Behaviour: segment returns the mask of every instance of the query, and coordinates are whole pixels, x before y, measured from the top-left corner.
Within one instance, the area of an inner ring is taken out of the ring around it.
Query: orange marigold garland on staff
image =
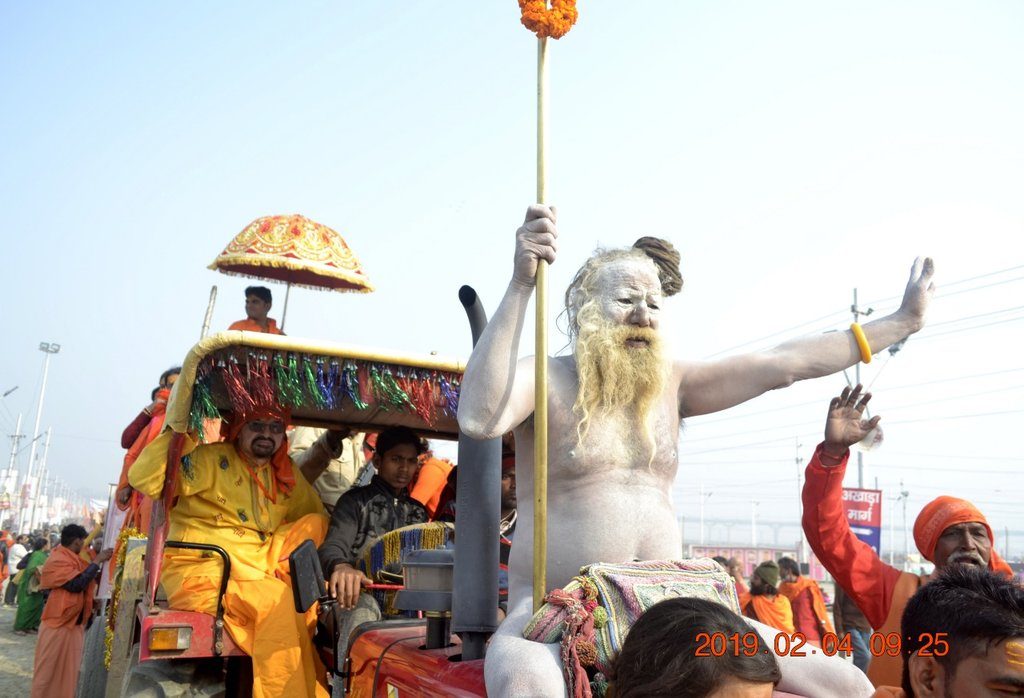
[[[575,0],[552,0],[550,9],[546,0],[519,0],[522,24],[536,34],[538,38],[550,37],[554,39],[558,39],[567,34],[578,18],[578,13]]]

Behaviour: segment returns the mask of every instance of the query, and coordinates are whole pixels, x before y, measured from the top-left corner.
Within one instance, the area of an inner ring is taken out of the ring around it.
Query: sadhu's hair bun
[[[646,236],[640,238],[633,244],[633,248],[643,251],[656,265],[662,287],[662,292],[667,296],[675,295],[682,289],[683,281],[680,269],[681,255],[671,243],[659,238]]]

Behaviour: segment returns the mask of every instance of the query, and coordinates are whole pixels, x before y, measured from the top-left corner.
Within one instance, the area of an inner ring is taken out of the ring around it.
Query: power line
[[[1024,280],[1024,276],[1023,276],[992,283],[952,292],[943,292],[941,297],[945,298],[973,291],[980,290],[1014,282]]]
[[[837,315],[841,315],[845,314],[846,310],[836,311],[820,317],[764,336],[714,353],[704,358],[710,359],[733,351],[740,348],[761,342],[767,339],[792,332],[803,327],[823,321]],[[831,323],[828,327],[832,327]]]
[[[892,456],[914,457],[931,458],[949,458],[963,460],[992,460],[1014,462],[1024,462],[1024,458],[1013,457],[993,456],[964,455],[956,454],[908,453],[890,452],[885,455]]]
[[[818,420],[785,425],[771,426],[753,430],[746,430],[719,435],[694,438],[687,439],[687,443],[692,443],[774,431],[790,431],[810,427],[818,423]],[[995,389],[987,391],[955,395],[892,407],[888,407],[883,411],[887,414],[899,413],[899,410],[944,402],[1022,389],[1024,385],[1011,386],[1013,387]],[[886,420],[885,424],[893,424],[910,423],[906,420],[896,421],[892,420]],[[949,417],[938,417],[934,419],[945,419]],[[972,415],[960,415],[960,417],[967,417]],[[823,404],[815,400],[814,404]],[[914,421],[927,421],[925,420],[910,420]],[[1003,414],[998,412],[990,414]]]
[[[982,413],[954,415],[907,420],[892,421],[886,422],[890,425],[917,423],[921,422],[953,420],[1002,415],[1023,413],[1024,409],[1000,411]]]
[[[819,317],[728,348],[704,357],[706,361],[742,348],[757,344],[768,339],[793,332],[802,328],[845,314],[847,309],[835,311]],[[943,289],[1012,271],[1024,269],[1024,265],[1016,266],[943,284]],[[951,296],[992,287],[1022,280],[1024,277],[1015,277],[1011,279],[1003,280],[984,285],[941,294],[937,296],[936,300]],[[870,301],[864,305],[873,306],[902,299],[902,294]],[[819,332],[835,328],[833,323],[815,330]],[[816,331],[812,330],[809,334]]]
[[[983,328],[1017,321],[1024,320],[1023,316],[1003,320],[952,330],[935,334],[931,334],[920,338],[918,341],[928,341],[940,337],[967,331],[977,330]]]
[[[977,314],[935,323],[930,323],[925,327],[927,329],[965,321],[995,315],[1022,310],[1024,310],[1024,306],[1015,306],[1017,307],[1007,308],[1000,310]]]
[[[818,399],[739,414],[729,415],[708,419],[703,416],[689,418],[693,420],[701,420],[697,423],[701,426],[757,416],[770,413],[774,413],[806,406],[824,404],[822,400]],[[886,392],[910,388],[926,386],[950,382],[1001,375],[1008,373],[1024,371],[1024,367],[1017,367],[1008,369],[952,377],[887,387]]]
[[[1021,269],[1024,269],[1024,264],[1015,266],[955,281],[943,283],[941,288],[946,289],[973,281]],[[902,299],[902,295],[896,295],[871,301],[867,305],[874,305]],[[961,293],[1004,283],[1008,283],[1017,279],[1012,279],[984,286],[958,291],[955,293]],[[940,297],[955,295],[943,293]]]

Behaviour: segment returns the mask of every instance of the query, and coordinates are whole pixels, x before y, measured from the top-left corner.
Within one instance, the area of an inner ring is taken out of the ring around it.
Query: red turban
[[[993,533],[984,515],[971,503],[966,500],[948,496],[940,496],[927,504],[918,515],[914,525],[914,539],[919,550],[926,559],[932,562],[937,543],[944,530],[951,526],[963,523],[981,523],[985,528],[992,546],[989,559],[989,569],[1011,577],[1012,571],[1008,564],[1001,558],[995,549]]]
[[[228,424],[227,441],[232,442],[236,441],[244,425],[249,422],[260,420],[280,420],[286,427],[290,425],[291,415],[289,410],[285,407],[274,405],[272,406],[258,406],[247,412],[233,415]],[[288,438],[284,437],[280,446],[271,457],[271,461],[275,479],[279,487],[288,493],[295,487],[295,476],[292,462],[288,454]]]
[[[515,470],[515,452],[510,453],[503,453],[501,461],[501,471],[503,475],[510,472],[514,474]]]

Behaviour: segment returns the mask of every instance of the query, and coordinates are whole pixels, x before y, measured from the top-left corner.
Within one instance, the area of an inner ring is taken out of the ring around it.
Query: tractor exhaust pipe
[[[462,643],[462,658],[467,661],[484,658],[487,641],[497,627],[501,466],[501,439],[475,440],[460,432],[458,453],[459,473],[456,485],[457,531],[454,568],[452,630],[460,636]],[[487,324],[487,318],[476,292],[468,285],[459,289],[459,298],[467,313],[474,347]]]

